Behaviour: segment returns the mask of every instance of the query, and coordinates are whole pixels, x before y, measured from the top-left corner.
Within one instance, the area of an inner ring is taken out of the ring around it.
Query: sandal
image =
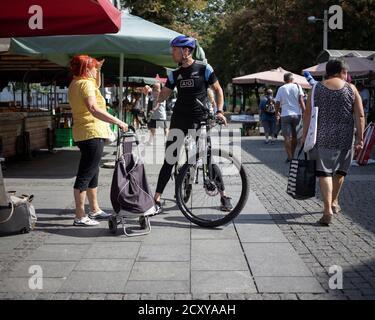
[[[325,226],[329,226],[332,222],[333,215],[323,215],[323,216],[318,222],[320,225]]]
[[[332,209],[332,210],[334,214],[338,214],[341,213],[342,210],[340,206],[338,205],[334,206],[333,204]]]
[[[96,226],[100,224],[98,221],[93,220],[86,216],[80,219],[75,219],[73,225],[74,226],[80,226],[85,227],[92,226]]]

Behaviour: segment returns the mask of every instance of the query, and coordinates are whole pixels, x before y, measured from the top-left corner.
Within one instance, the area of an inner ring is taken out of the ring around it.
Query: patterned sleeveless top
[[[330,90],[321,83],[319,82],[316,87],[314,99],[315,107],[318,107],[318,117],[317,140],[316,146],[319,148],[324,148],[338,150],[350,150],[352,146],[354,134],[354,118],[353,114],[354,110],[355,94],[349,83],[346,83],[342,89],[336,90]]]

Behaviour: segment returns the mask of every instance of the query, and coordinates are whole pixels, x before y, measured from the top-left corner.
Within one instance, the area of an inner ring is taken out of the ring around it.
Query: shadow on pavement
[[[74,178],[77,172],[80,156],[80,152],[77,150],[58,150],[55,154],[47,153],[49,152],[38,153],[38,156],[28,161],[14,160],[7,164],[7,169],[4,173],[4,178],[16,178],[39,179],[65,179]]]
[[[270,202],[277,192],[286,192],[289,169],[289,164],[285,163],[286,157],[282,138],[276,141],[275,145],[265,145],[263,141],[264,137],[260,138],[255,138],[242,139],[242,149],[252,158],[248,159],[244,159],[243,163],[250,171],[250,176],[255,175],[253,181],[250,181],[251,187],[255,187],[257,195]],[[375,166],[370,165],[363,167],[351,167],[347,178],[344,183],[340,196],[340,203],[342,210],[342,215],[375,234],[374,215],[369,213],[373,211],[373,206],[375,199],[375,182],[373,178],[375,174]],[[320,206],[323,210],[322,200],[319,190],[319,184],[317,180],[317,190],[316,199],[312,199],[307,201],[297,201],[305,208],[311,207],[311,201],[314,202],[314,207]],[[264,186],[259,185],[254,185],[254,180],[265,179],[274,179],[277,174],[285,178],[285,183],[281,186],[279,181],[272,181],[263,181]],[[298,217],[295,213],[291,214],[289,212],[284,213],[280,210],[279,214],[271,214],[274,220],[280,220],[286,213],[291,215],[284,218],[291,224],[293,219]],[[275,176],[268,176],[267,173],[260,173],[260,165],[265,166],[274,171]],[[280,199],[283,201],[294,200],[283,195]],[[306,214],[310,215],[315,213],[306,208]],[[375,157],[375,149],[372,156]],[[370,177],[367,182],[366,177]],[[269,192],[270,198],[266,193]]]

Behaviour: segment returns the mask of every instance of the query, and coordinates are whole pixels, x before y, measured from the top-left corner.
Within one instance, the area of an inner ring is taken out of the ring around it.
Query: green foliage
[[[321,18],[324,11],[334,4],[340,4],[344,11],[344,30],[334,30],[329,33],[329,48],[336,49],[346,49],[367,50],[374,49],[375,27],[373,23],[375,16],[375,0],[360,0],[356,1],[348,0],[335,1],[331,0],[254,0],[247,6],[227,16],[221,28],[217,30],[210,47],[206,49],[208,58],[215,67],[220,79],[225,83],[229,82],[233,77],[279,67],[298,73],[303,69],[316,63],[316,58],[322,49],[323,35],[323,24],[319,22],[315,24],[308,24],[307,17],[313,15]]]
[[[207,1],[203,0],[148,0],[121,0],[123,7],[130,9],[131,13],[148,20],[172,29],[178,32],[194,36],[199,38],[199,33],[191,27],[191,22],[196,12],[203,10],[206,6]]]
[[[123,5],[131,10],[134,14],[187,35],[197,37],[205,50],[209,61],[213,66],[223,84],[229,83],[233,77],[279,67],[298,73],[304,68],[315,64],[317,56],[322,51],[323,35],[323,25],[320,21],[315,24],[308,24],[307,17],[313,15],[321,18],[323,14],[331,5],[338,4],[342,6],[344,11],[344,30],[334,30],[329,33],[329,48],[336,49],[374,50],[375,36],[375,0],[233,0],[123,0]]]

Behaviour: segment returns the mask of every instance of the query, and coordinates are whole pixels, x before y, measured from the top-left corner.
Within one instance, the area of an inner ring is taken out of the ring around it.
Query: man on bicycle
[[[217,115],[218,119],[227,124],[223,111],[224,97],[222,89],[212,67],[208,64],[193,59],[192,54],[196,47],[196,39],[181,35],[171,41],[172,53],[172,59],[181,66],[169,74],[167,82],[160,94],[157,102],[160,103],[168,99],[176,86],[178,93],[171,120],[170,131],[166,145],[166,152],[171,145],[179,150],[183,142],[176,138],[173,133],[174,128],[182,131],[185,137],[188,133],[188,129],[197,129],[204,118],[206,114],[201,105],[207,105],[207,90],[210,86],[215,93],[217,98]],[[162,213],[161,196],[171,176],[176,161],[167,161],[167,156],[159,175],[156,192],[154,198],[156,206],[156,214]],[[231,198],[227,197],[224,192],[221,192],[221,211],[232,211]],[[175,151],[174,155],[180,154]]]

